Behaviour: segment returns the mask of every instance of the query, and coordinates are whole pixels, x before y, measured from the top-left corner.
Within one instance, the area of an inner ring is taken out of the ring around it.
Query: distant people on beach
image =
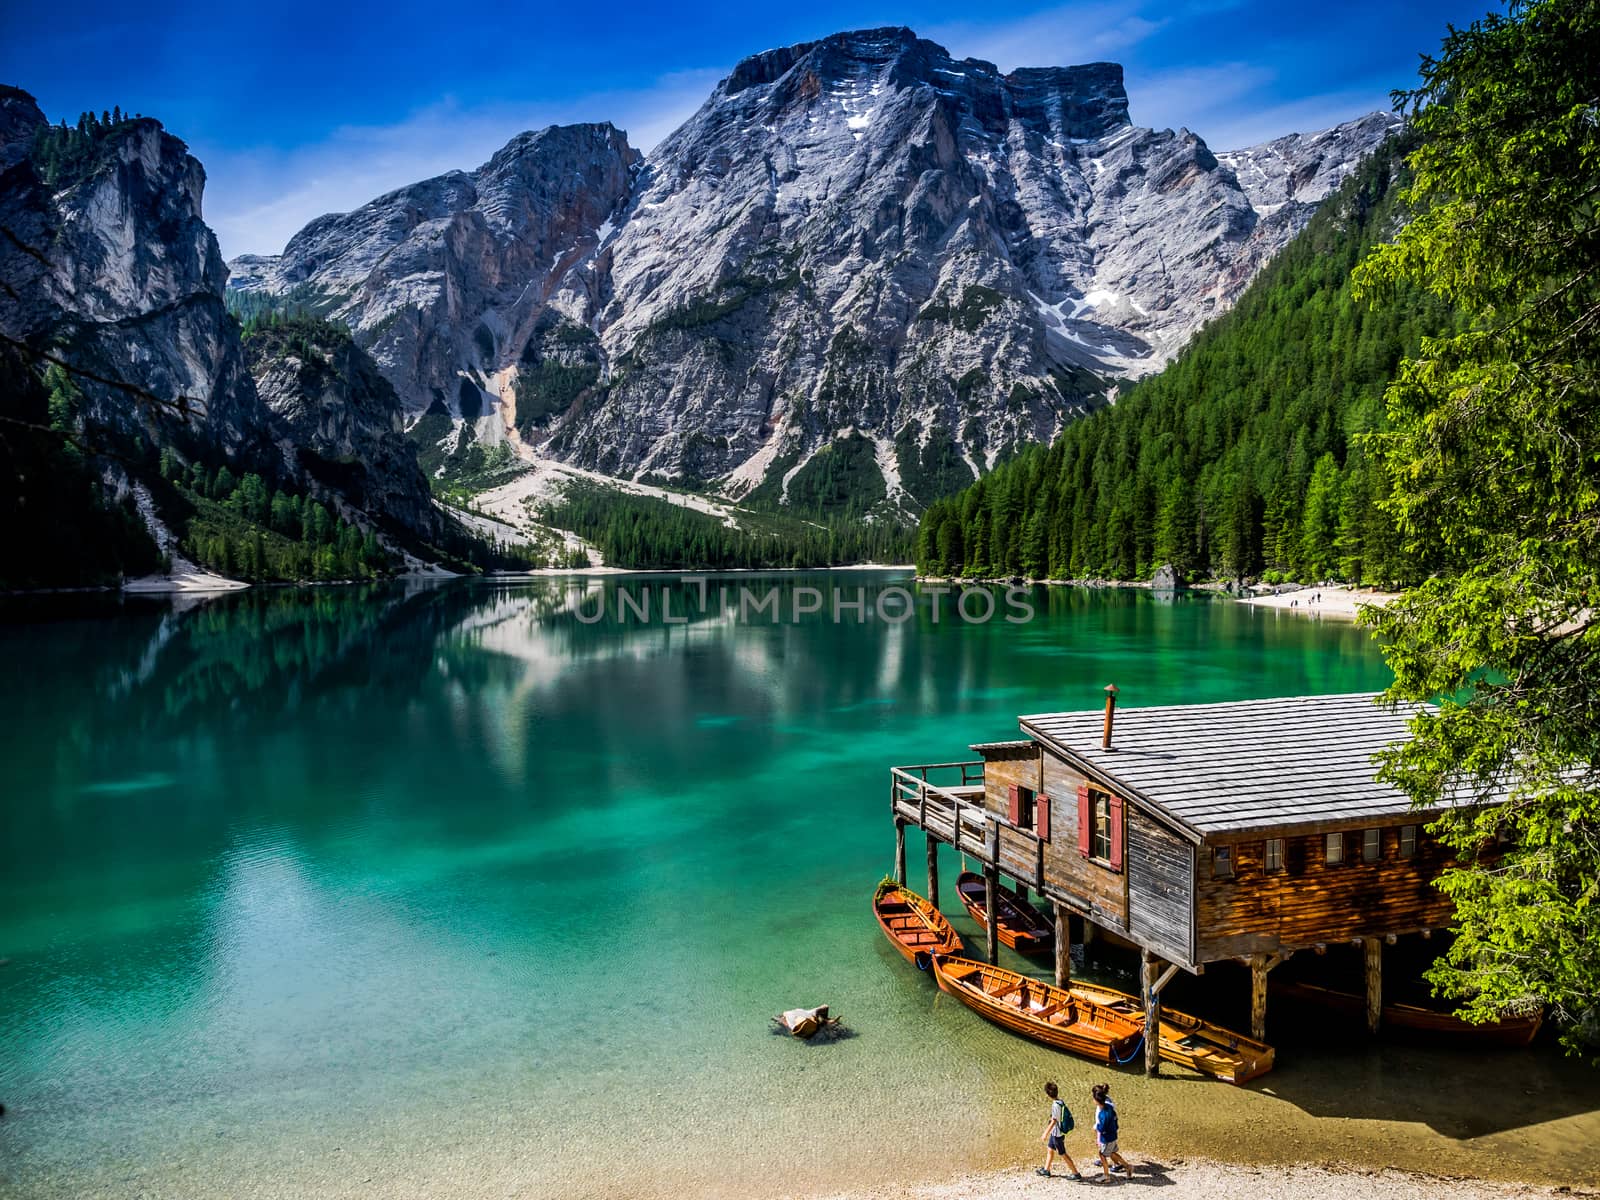
[[[1119,1152],[1119,1132],[1117,1111],[1109,1096],[1109,1083],[1100,1083],[1091,1087],[1091,1096],[1096,1106],[1096,1137],[1103,1177],[1107,1179],[1114,1175],[1126,1177],[1132,1175],[1132,1168]]]
[[[1074,1128],[1074,1120],[1064,1100],[1060,1099],[1057,1085],[1053,1081],[1044,1084],[1044,1092],[1050,1100],[1050,1117],[1041,1140],[1048,1146],[1044,1165],[1036,1170],[1037,1175],[1050,1176],[1055,1154],[1060,1153],[1068,1169],[1068,1177],[1075,1180],[1083,1178],[1065,1146],[1064,1137]]]

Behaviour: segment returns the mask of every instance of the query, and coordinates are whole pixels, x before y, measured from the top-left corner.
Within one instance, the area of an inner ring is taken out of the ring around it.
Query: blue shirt
[[[1107,1099],[1100,1107],[1097,1112],[1095,1126],[1098,1139],[1102,1142],[1109,1142],[1117,1140],[1118,1134],[1118,1123],[1117,1116],[1113,1103]]]

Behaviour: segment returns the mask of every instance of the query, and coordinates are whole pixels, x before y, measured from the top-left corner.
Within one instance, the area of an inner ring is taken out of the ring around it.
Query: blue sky
[[[1192,128],[1219,150],[1326,125],[1388,104],[1388,90],[1414,82],[1419,52],[1436,50],[1447,23],[1466,25],[1492,6],[1489,0],[1292,4],[1243,0],[1191,0],[1187,3],[1094,0],[1064,4],[811,2],[802,5],[756,6],[709,0],[682,8],[652,4],[456,5],[395,0],[377,7],[296,0],[177,0],[157,5],[0,0],[0,80],[33,91],[51,119],[117,106],[161,118],[208,167],[206,214],[227,253],[276,252],[297,228],[323,212],[348,210],[391,188],[456,167],[473,168],[515,133],[555,122],[611,119],[646,150],[691,113],[720,78],[745,54],[853,28],[906,24],[960,56],[986,58],[1003,68],[1110,60],[1125,64],[1132,117],[1140,125]]]

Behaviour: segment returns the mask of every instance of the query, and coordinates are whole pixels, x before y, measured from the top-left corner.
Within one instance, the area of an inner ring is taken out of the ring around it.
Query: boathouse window
[[[1264,863],[1266,872],[1281,872],[1284,868],[1284,858],[1285,842],[1283,838],[1267,838],[1265,845]]]
[[[1344,833],[1327,833],[1325,837],[1325,861],[1327,865],[1341,865],[1344,861]]]
[[[1098,791],[1093,793],[1093,828],[1091,848],[1091,856],[1109,861],[1111,854],[1111,798],[1108,794]]]
[[[1093,787],[1085,782],[1079,785],[1077,797],[1079,845],[1080,854],[1120,873],[1123,867],[1124,805],[1122,798]]]
[[[1228,879],[1234,876],[1233,846],[1216,846],[1213,850],[1213,877],[1219,879]]]
[[[1400,828],[1399,845],[1399,858],[1404,859],[1410,859],[1415,856],[1417,847],[1417,825],[1405,825]]]
[[[1380,830],[1374,828],[1362,830],[1362,860],[1366,863],[1373,863],[1379,861],[1381,854]]]
[[[1012,825],[1025,829],[1035,825],[1035,793],[1033,789],[1019,785],[1009,785],[1007,790],[1008,810],[1008,817]]]

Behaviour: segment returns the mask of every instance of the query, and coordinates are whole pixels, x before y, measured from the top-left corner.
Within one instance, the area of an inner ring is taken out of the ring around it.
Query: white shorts
[[[1117,1140],[1112,1141],[1099,1143],[1099,1149],[1101,1154],[1109,1156],[1119,1153],[1119,1144]]]

